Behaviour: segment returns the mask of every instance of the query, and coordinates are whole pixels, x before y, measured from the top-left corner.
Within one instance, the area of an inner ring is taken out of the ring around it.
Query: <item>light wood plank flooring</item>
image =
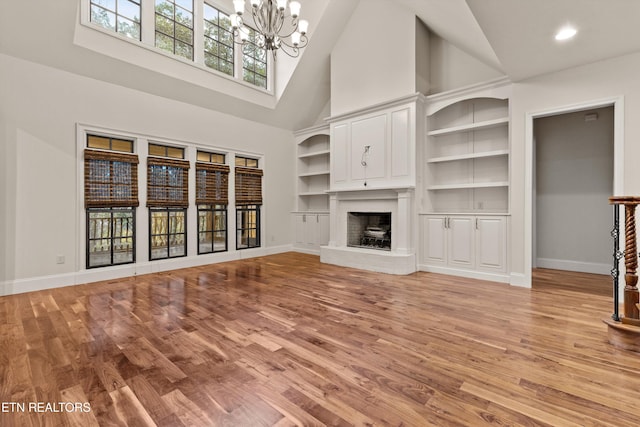
[[[539,270],[532,290],[500,284],[427,273],[393,276],[320,264],[318,257],[294,253],[285,254],[0,298],[0,402],[34,403],[78,402],[90,404],[90,412],[13,411],[4,404],[0,417],[1,426],[126,426],[314,426],[319,425],[460,426],[503,425],[520,426],[636,426],[640,424],[640,355],[612,348],[606,341],[606,327],[601,321],[612,313],[608,277]]]

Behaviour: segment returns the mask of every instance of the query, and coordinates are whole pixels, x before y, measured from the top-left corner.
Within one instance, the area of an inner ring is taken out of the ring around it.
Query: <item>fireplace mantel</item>
[[[384,199],[394,199],[398,197],[398,194],[415,191],[415,187],[400,186],[398,187],[370,187],[341,189],[331,189],[325,192],[331,197],[336,197],[341,200]]]

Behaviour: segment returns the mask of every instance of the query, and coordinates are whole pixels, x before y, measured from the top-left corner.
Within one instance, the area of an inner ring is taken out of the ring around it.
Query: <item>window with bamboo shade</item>
[[[180,160],[164,158],[149,157],[147,160],[147,188],[148,192],[147,197],[147,207],[188,207],[188,178],[189,162],[185,160]]]
[[[139,206],[138,193],[138,156],[133,154],[133,141],[129,140],[95,135],[87,135],[84,157],[84,195],[86,211],[86,268],[92,268],[126,264],[135,262],[135,222],[134,207]]]
[[[84,155],[85,159],[84,166],[85,207],[131,207],[139,205],[137,175],[138,155],[128,154],[109,151],[104,151],[89,149],[85,149]]]
[[[228,205],[228,182],[229,166],[225,165],[201,162],[196,162],[196,204],[213,204]]]
[[[262,169],[236,166],[235,171],[235,201],[236,205],[262,205],[262,179],[263,173]]]

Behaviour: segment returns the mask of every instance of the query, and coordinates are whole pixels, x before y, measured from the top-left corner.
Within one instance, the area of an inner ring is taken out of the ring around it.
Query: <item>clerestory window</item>
[[[243,80],[262,88],[267,88],[267,58],[266,49],[259,47],[259,34],[254,30],[250,28],[247,41],[243,44]]]
[[[194,37],[193,0],[156,0],[155,11],[155,46],[166,51],[193,61]]]
[[[204,62],[206,66],[229,75],[233,76],[234,72],[234,59],[235,53],[233,35],[230,17],[223,12],[205,3],[204,6]]]
[[[249,27],[246,41],[242,45],[235,42],[230,16],[232,12],[213,5],[204,0],[83,0],[88,6],[88,16],[83,17],[83,22],[89,22],[108,31],[120,34],[127,39],[155,48],[192,62],[203,69],[215,71],[263,89],[269,89],[269,74],[273,65],[265,48],[260,47],[261,37],[255,30]]]
[[[90,21],[100,26],[105,29],[116,32],[135,40],[141,40],[141,0],[90,0]]]

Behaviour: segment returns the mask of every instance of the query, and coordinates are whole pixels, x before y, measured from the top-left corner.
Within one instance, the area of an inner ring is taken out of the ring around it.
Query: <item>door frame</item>
[[[525,241],[524,250],[524,271],[525,275],[524,282],[525,287],[531,287],[535,239],[533,237],[533,221],[535,204],[534,195],[534,161],[535,157],[534,132],[534,119],[539,118],[605,107],[614,106],[614,150],[613,195],[622,195],[624,176],[624,96],[619,96],[559,107],[540,111],[526,113],[525,124],[525,181],[524,190],[525,194],[524,219],[524,237]]]

